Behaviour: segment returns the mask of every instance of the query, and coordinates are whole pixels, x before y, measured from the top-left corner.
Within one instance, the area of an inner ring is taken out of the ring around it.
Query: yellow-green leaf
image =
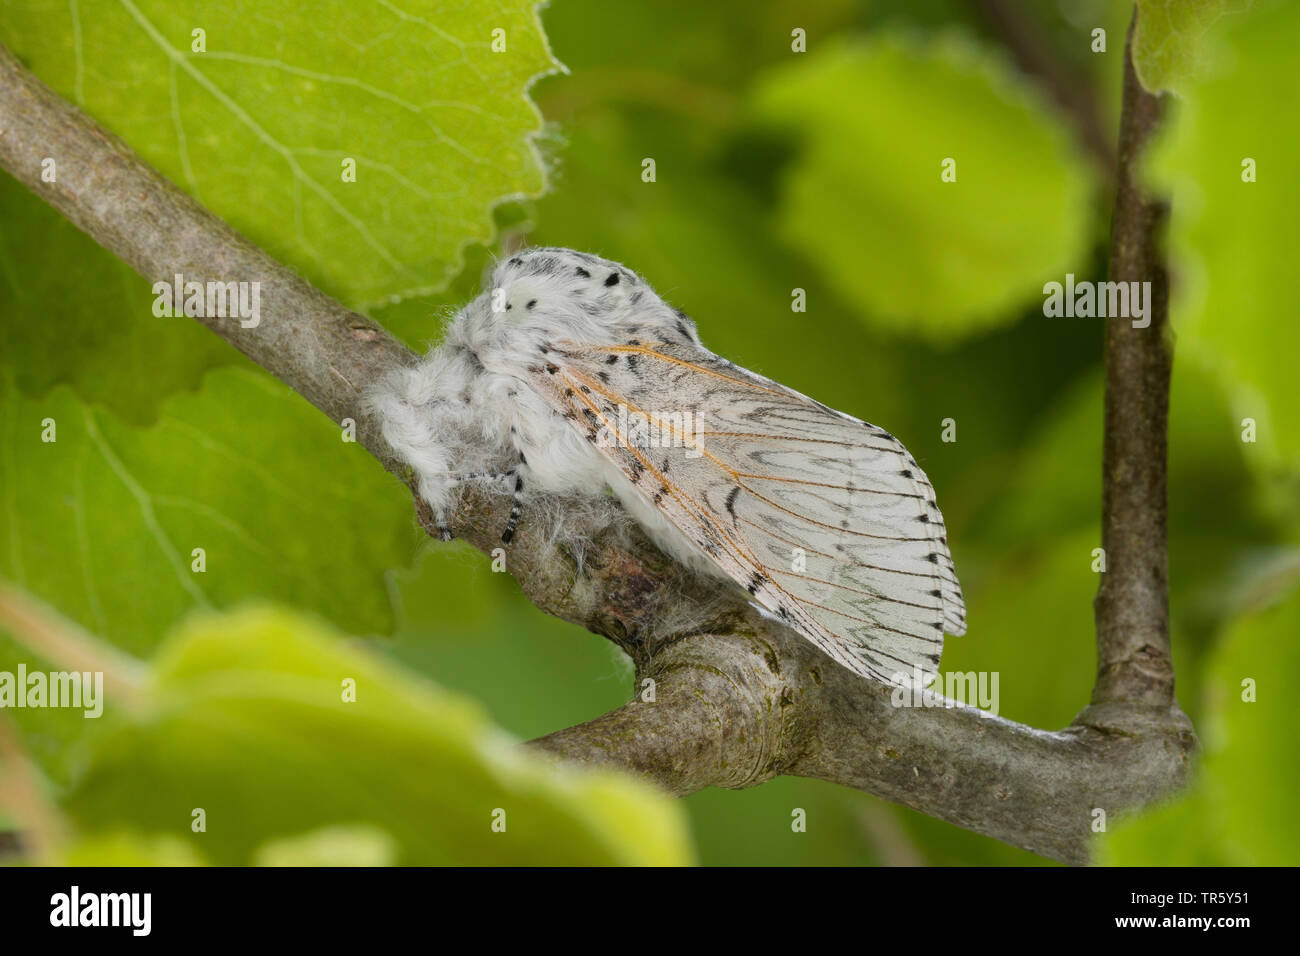
[[[0,37],[39,77],[113,130],[161,171],[279,260],[289,263],[326,291],[356,307],[442,286],[457,270],[464,245],[493,236],[491,210],[502,198],[540,194],[545,184],[543,165],[532,140],[542,121],[525,92],[535,77],[557,68],[536,15],[537,0],[502,0],[491,7],[437,0],[416,5],[380,2],[266,0],[213,3],[202,0],[125,0],[71,4],[54,0],[0,1]],[[355,182],[345,177],[354,162]]]
[[[452,695],[343,640],[323,626],[281,610],[254,608],[229,615],[200,615],[182,626],[160,653],[137,707],[122,726],[98,742],[88,770],[65,805],[72,819],[90,833],[128,828],[181,838],[213,862],[225,865],[370,855],[389,844],[376,831],[392,837],[397,864],[683,864],[692,857],[682,813],[674,802],[639,781],[609,772],[577,771],[527,751],[491,723],[475,702]]]
[[[1132,53],[1135,70],[1144,87],[1153,92],[1173,91],[1182,92],[1185,84],[1203,71],[1210,55],[1207,50],[1211,31],[1225,15],[1242,11],[1250,6],[1252,0],[1137,0],[1139,15],[1135,28]]]
[[[761,83],[755,100],[758,114],[801,133],[801,156],[786,175],[779,213],[784,234],[871,327],[948,342],[1017,317],[1019,308],[1041,297],[1045,281],[1062,281],[1066,271],[1079,265],[1088,244],[1090,171],[1058,120],[1001,59],[955,35],[924,42],[887,33],[799,58]]]
[[[1180,350],[1193,352],[1218,374],[1229,390],[1239,437],[1249,459],[1263,472],[1300,469],[1300,393],[1295,380],[1296,355],[1300,355],[1300,326],[1293,318],[1295,301],[1287,279],[1294,267],[1295,210],[1300,207],[1300,129],[1280,104],[1300,102],[1300,77],[1295,68],[1294,38],[1300,34],[1300,4],[1260,6],[1223,24],[1221,52],[1210,74],[1191,85],[1152,161],[1151,179],[1171,200],[1170,246],[1176,280],[1171,311]]]

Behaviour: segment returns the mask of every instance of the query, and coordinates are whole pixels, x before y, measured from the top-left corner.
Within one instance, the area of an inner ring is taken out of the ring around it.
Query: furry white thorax
[[[540,493],[600,496],[608,486],[632,516],[668,554],[698,569],[720,574],[712,562],[629,483],[623,473],[528,384],[528,369],[544,364],[549,342],[603,344],[637,338],[655,342],[684,327],[698,341],[692,321],[665,303],[640,277],[620,264],[568,249],[539,247],[516,254],[496,265],[483,293],[458,312],[447,327],[443,342],[413,367],[393,374],[369,394],[386,440],[417,475],[420,494],[431,506],[440,526],[446,527],[453,490],[464,477],[511,474],[519,479],[526,522],[529,500]]]

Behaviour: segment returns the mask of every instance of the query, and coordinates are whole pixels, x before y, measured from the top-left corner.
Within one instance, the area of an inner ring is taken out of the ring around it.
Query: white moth
[[[848,669],[871,679],[903,685],[928,684],[937,672],[944,632],[960,636],[966,630],[964,605],[932,486],[914,459],[893,435],[720,358],[701,345],[693,321],[664,302],[643,280],[618,263],[566,249],[536,247],[497,264],[487,289],[454,317],[440,346],[370,394],[385,438],[418,476],[418,489],[445,530],[453,490],[459,481],[504,476],[514,484],[515,502],[502,540],[509,543],[530,494],[601,494],[607,486],[660,547],[680,561],[736,582],[757,603]]]

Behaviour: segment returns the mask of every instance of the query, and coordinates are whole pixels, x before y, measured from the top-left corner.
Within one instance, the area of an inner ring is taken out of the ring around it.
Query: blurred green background
[[[695,319],[713,351],[898,434],[935,484],[969,605],[969,634],[947,642],[943,669],[1000,672],[1001,714],[1043,728],[1063,727],[1087,702],[1093,679],[1093,548],[1100,546],[1101,322],[1043,316],[1044,282],[1104,278],[1111,196],[1107,163],[1082,145],[1081,121],[1023,69],[993,8],[1004,10],[1113,139],[1129,3],[719,2],[556,0],[535,19],[528,2],[503,3],[491,16],[441,8],[356,14],[346,5],[84,3],[75,24],[65,4],[0,0],[0,42],[249,236],[418,348],[436,339],[441,317],[473,295],[492,256],[525,243],[571,246],[624,262]],[[366,639],[350,649],[480,704],[492,722],[524,739],[592,718],[628,698],[632,669],[605,641],[538,613],[481,553],[421,537],[404,491],[320,416],[195,324],[151,316],[149,287],[7,177],[0,179],[0,572],[115,646],[146,658],[187,614],[269,599]],[[1174,203],[1170,242],[1177,344],[1170,439],[1170,581],[1178,696],[1207,744],[1206,775],[1192,797],[1107,841],[1111,862],[1300,862],[1300,830],[1282,800],[1300,776],[1280,680],[1300,627],[1300,431],[1293,371],[1300,339],[1287,286],[1298,199],[1294,4],[1144,5],[1141,75],[1177,96],[1146,177]],[[636,836],[566,809],[604,849],[574,859],[721,864],[1042,864],[1043,859],[841,787],[787,777],[744,792],[710,790],[684,799],[685,836],[671,809],[638,792],[620,795],[659,823]],[[86,730],[78,714],[11,711],[48,794],[84,832],[191,833],[134,804],[140,790],[184,789],[185,771],[138,762],[161,744],[136,726]],[[197,843],[218,861],[280,858],[264,841],[363,816],[359,857],[434,860],[496,859],[494,846],[407,852],[423,793],[402,804],[381,787],[294,827],[269,806],[312,797],[287,790],[243,806],[248,832]],[[352,781],[421,773],[396,755]],[[86,853],[149,860],[155,850],[92,843]],[[0,637],[0,670],[32,656]],[[639,857],[607,834],[664,843]],[[302,737],[322,746],[339,730],[311,724]],[[358,182],[339,181],[340,158],[358,157]],[[465,766],[439,779],[455,805]],[[44,418],[58,421],[58,443],[38,442]],[[808,811],[807,833],[791,832],[792,809]],[[207,570],[191,572],[191,547],[205,548]],[[193,26],[205,28],[208,53],[193,52]],[[1242,680],[1257,682],[1257,702],[1241,700]],[[940,181],[944,159],[955,159],[956,182]],[[310,773],[334,774],[327,751]]]

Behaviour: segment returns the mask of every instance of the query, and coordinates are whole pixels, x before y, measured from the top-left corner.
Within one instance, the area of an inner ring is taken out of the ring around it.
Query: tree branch
[[[1164,708],[1174,705],[1174,672],[1170,655],[1166,535],[1167,429],[1172,350],[1168,329],[1168,282],[1163,243],[1169,208],[1165,202],[1146,197],[1139,183],[1142,155],[1158,127],[1163,113],[1162,99],[1146,91],[1137,79],[1130,53],[1136,14],[1126,40],[1122,111],[1116,191],[1108,272],[1112,281],[1149,283],[1150,325],[1136,329],[1128,318],[1107,319],[1104,348],[1106,371],[1103,470],[1103,543],[1107,567],[1095,604],[1098,651],[1098,676],[1092,699],[1096,705],[1118,700]]]
[[[636,700],[599,719],[543,737],[533,746],[571,761],[624,767],[679,795],[710,786],[742,788],[788,773],[839,782],[1056,859],[1086,863],[1093,807],[1113,815],[1169,794],[1184,784],[1197,741],[1172,699],[1127,701],[1118,690],[1101,696],[1064,732],[1042,731],[964,709],[893,706],[890,689],[856,677],[756,610],[739,591],[697,578],[662,554],[612,501],[539,501],[511,545],[510,568],[527,596],[542,610],[606,636],[629,654],[638,668]],[[203,319],[207,325],[332,418],[357,420],[359,441],[383,464],[411,484],[362,408],[361,389],[414,357],[374,323],[328,298],[259,250],[146,165],[129,148],[45,87],[0,46],[0,165],[143,275],[157,281],[181,272],[188,279],[262,282],[262,322],[252,331],[231,320]],[[498,546],[510,499],[472,490],[463,494],[453,517],[452,530],[485,552]],[[1130,643],[1158,647],[1146,621],[1126,610],[1116,619],[1108,603],[1098,611],[1109,637],[1099,641],[1104,673],[1127,674]],[[1148,496],[1134,502],[1129,481],[1108,492],[1108,528],[1149,528]],[[1150,417],[1107,416],[1108,438],[1127,454],[1163,454],[1163,445],[1109,433],[1155,426]],[[40,159],[58,159],[58,184],[40,181]],[[1114,349],[1122,357],[1150,340],[1116,335]],[[1125,569],[1140,559],[1112,540]],[[1140,595],[1120,591],[1113,607],[1125,609]],[[560,536],[538,514],[562,514]],[[419,520],[432,531],[428,510],[417,498]],[[1131,619],[1144,629],[1134,639],[1122,631]]]

